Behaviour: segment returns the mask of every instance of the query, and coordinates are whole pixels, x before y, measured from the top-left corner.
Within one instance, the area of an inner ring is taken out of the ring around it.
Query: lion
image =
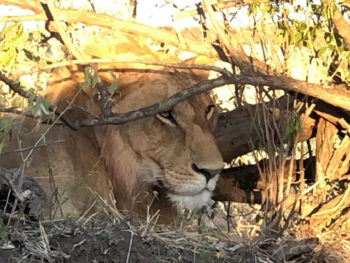
[[[0,158],[0,165],[9,168],[19,168],[28,152],[32,151],[23,170],[25,175],[31,176],[47,191],[47,200],[44,211],[45,215],[51,218],[73,215],[80,215],[95,206],[96,196],[112,205],[116,205],[119,211],[144,217],[146,214],[159,212],[159,222],[172,222],[180,209],[198,209],[208,204],[212,196],[224,164],[222,156],[216,145],[213,134],[217,121],[218,114],[214,102],[209,94],[204,93],[179,103],[168,111],[120,125],[106,125],[81,128],[75,131],[64,125],[39,125],[33,120],[17,120],[15,127],[18,132],[5,147]],[[118,87],[113,96],[111,107],[112,113],[123,113],[138,109],[164,100],[176,93],[197,83],[201,78],[192,72],[170,71],[147,71],[120,70],[118,74]],[[59,80],[45,92],[46,98],[62,110],[70,106],[63,116],[79,119],[101,114],[97,92],[78,91],[79,87],[74,81],[65,86]],[[42,135],[43,139],[35,148],[31,148]],[[68,72],[65,79],[72,79],[73,73]],[[77,94],[75,101],[71,99]]]

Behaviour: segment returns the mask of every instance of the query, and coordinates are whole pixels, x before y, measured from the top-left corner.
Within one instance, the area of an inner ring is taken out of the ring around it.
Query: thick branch
[[[247,84],[254,85],[269,86],[276,89],[282,89],[300,93],[319,99],[330,104],[341,108],[345,110],[350,111],[350,90],[348,90],[342,85],[328,85],[330,86],[314,84],[299,80],[292,79],[292,78],[283,76],[267,75],[257,73],[253,73],[248,75],[249,74],[241,75],[237,76],[231,79],[231,84]]]
[[[128,122],[155,115],[158,113],[170,110],[172,107],[180,102],[197,95],[215,88],[226,84],[227,78],[223,77],[219,77],[219,78],[211,80],[204,81],[197,84],[187,89],[185,89],[177,93],[165,100],[161,102],[153,104],[153,105],[129,112],[120,114],[114,114],[110,117],[105,118],[101,119],[83,120],[77,122],[77,126],[84,127],[89,126],[104,125],[108,124],[119,125]]]
[[[278,89],[284,89],[308,95],[322,100],[330,104],[344,109],[350,112],[350,92],[341,86],[335,86],[327,87],[320,85],[308,83],[304,81],[296,80],[287,77],[252,73],[252,74],[224,76],[219,77],[219,78],[202,82],[195,85],[190,88],[182,90],[166,100],[147,107],[130,112],[121,114],[114,114],[107,118],[76,121],[72,124],[74,122],[66,120],[73,127],[91,126],[111,124],[117,125],[154,115],[160,112],[169,110],[172,107],[178,103],[191,97],[210,90],[214,88],[229,84],[244,85],[244,84],[268,86]],[[24,92],[17,83],[10,80],[0,73],[0,78],[13,89],[20,93]]]

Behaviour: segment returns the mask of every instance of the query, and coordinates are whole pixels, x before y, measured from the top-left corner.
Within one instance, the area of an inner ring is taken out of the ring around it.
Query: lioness
[[[178,208],[196,209],[206,205],[210,199],[223,166],[223,159],[215,143],[213,132],[216,125],[217,115],[214,103],[208,94],[203,94],[180,103],[173,107],[170,111],[121,125],[112,125],[89,127],[74,131],[66,127],[55,126],[46,134],[45,139],[34,151],[24,170],[24,174],[34,177],[48,193],[48,204],[45,211],[51,216],[65,216],[67,212],[76,214],[88,210],[97,194],[110,202],[110,189],[113,192],[117,206],[121,211],[125,210],[144,215],[151,203],[151,213],[160,210],[160,220],[169,222]],[[198,78],[191,73],[181,72],[119,72],[118,81],[118,88],[114,95],[111,110],[116,113],[126,112],[150,105],[163,100],[177,92],[198,82]],[[78,85],[63,86],[59,81],[45,92],[48,99],[63,109],[70,103],[70,107],[65,115],[71,118],[91,118],[91,115],[100,114],[98,95],[81,91],[75,101],[71,102],[72,98],[77,91]],[[35,143],[48,126],[42,125],[29,134],[22,133],[18,136],[13,136],[11,141],[5,148],[0,164],[9,168],[18,168],[28,151],[14,151],[14,149],[29,147]],[[26,121],[26,125],[19,121],[16,128],[25,127],[25,133],[29,130],[28,126],[34,125],[34,121]],[[159,195],[154,196],[155,189]]]

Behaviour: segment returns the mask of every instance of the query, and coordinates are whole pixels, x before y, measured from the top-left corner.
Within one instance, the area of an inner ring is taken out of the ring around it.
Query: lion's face
[[[128,193],[138,194],[144,185],[150,189],[155,186],[165,192],[168,198],[178,206],[191,209],[198,208],[206,204],[210,198],[214,189],[223,165],[223,159],[217,148],[212,134],[216,124],[217,116],[216,110],[212,100],[209,95],[203,94],[176,105],[169,111],[120,126],[109,126],[101,128],[96,128],[96,134],[101,146],[101,152],[110,173],[110,177],[117,199],[123,200]],[[143,107],[165,99],[183,88],[187,88],[196,83],[187,75],[178,73],[165,75],[157,74],[129,75],[128,79],[133,78],[135,82],[124,84],[121,79],[119,98],[113,107],[113,112],[125,112]]]
[[[149,158],[152,164],[156,169],[153,178],[157,180],[160,185],[166,189],[170,200],[180,205],[191,209],[203,206],[211,196],[211,194],[215,187],[220,172],[223,167],[223,160],[217,148],[212,134],[216,119],[216,115],[215,108],[209,96],[203,95],[177,105],[169,112],[158,114],[157,117],[159,124],[155,124],[161,135],[159,138],[152,138],[156,147],[152,147]],[[162,141],[168,142],[166,145],[162,145]],[[159,164],[151,160],[160,160]]]

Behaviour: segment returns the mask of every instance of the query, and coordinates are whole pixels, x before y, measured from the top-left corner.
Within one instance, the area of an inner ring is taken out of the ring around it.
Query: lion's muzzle
[[[219,175],[223,168],[213,169],[204,168],[200,168],[194,163],[192,163],[191,167],[193,170],[193,171],[202,175],[205,177],[207,184],[214,176]]]

